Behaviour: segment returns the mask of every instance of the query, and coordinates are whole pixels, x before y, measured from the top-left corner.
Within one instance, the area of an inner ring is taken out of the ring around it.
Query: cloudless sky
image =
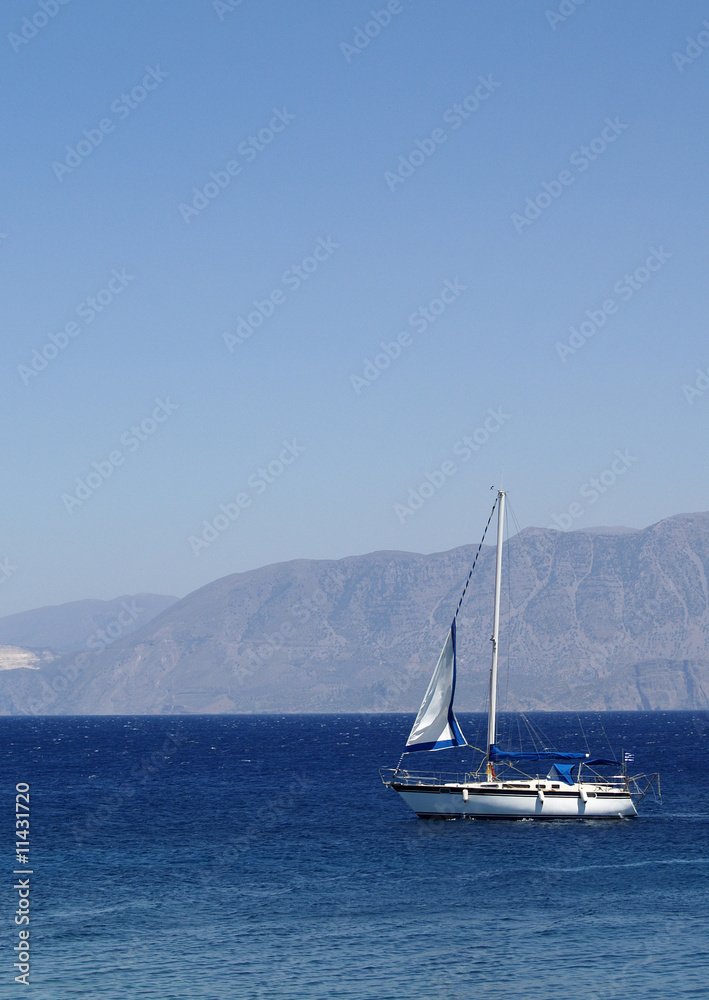
[[[708,340],[707,336],[709,15],[703,0],[669,3],[551,0],[366,0],[171,0],[5,1],[0,12],[3,138],[0,261],[2,280],[3,515],[0,530],[0,614],[77,599],[143,592],[184,594],[223,575],[293,558],[334,558],[381,549],[435,552],[478,540],[492,500],[490,485],[504,483],[520,526],[647,525],[676,513],[707,509]],[[238,338],[257,301],[268,315],[247,338]]]

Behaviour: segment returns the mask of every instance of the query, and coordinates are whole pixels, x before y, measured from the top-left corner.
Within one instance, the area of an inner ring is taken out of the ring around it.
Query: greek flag
[[[626,763],[633,762],[635,758],[633,753],[625,752],[624,755],[624,760]]]

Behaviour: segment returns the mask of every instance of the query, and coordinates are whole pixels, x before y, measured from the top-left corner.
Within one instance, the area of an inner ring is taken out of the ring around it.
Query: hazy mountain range
[[[0,619],[0,713],[77,714],[339,711],[416,711],[426,687],[477,547],[465,546],[441,553],[379,552],[337,560],[296,560],[222,578],[180,599],[154,595],[128,596],[110,602],[81,601]],[[527,528],[511,539],[505,550],[501,637],[501,707],[513,709],[706,709],[709,705],[709,512],[674,516],[643,530],[600,528],[569,532]],[[458,621],[458,708],[484,710],[489,667],[494,553],[484,546]]]

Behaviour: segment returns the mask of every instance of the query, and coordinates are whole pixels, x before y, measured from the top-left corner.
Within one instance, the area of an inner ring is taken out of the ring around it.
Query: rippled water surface
[[[663,805],[646,798],[635,821],[523,822],[420,821],[378,778],[378,767],[395,765],[412,721],[411,716],[285,716],[133,718],[0,718],[0,829],[3,863],[2,995],[42,998],[197,998],[390,1000],[477,1000],[597,998],[706,998],[709,994],[708,914],[709,834],[707,788],[709,717],[706,713],[615,713],[580,717],[593,750],[607,755],[610,746],[634,751],[636,770],[662,772]],[[31,986],[15,984],[14,797],[18,781],[31,784]],[[577,724],[576,716],[535,716],[549,736],[560,739]],[[480,719],[460,716],[471,743]],[[451,765],[439,753],[435,765]]]

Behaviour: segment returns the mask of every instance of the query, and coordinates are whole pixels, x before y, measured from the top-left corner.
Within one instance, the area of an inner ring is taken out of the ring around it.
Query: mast
[[[490,748],[495,742],[498,658],[498,640],[500,609],[502,553],[504,522],[505,492],[499,489],[498,494],[499,505],[498,510],[497,538],[494,601],[493,634],[491,638],[492,644],[492,659],[490,677],[490,692],[487,741],[488,745],[487,780],[490,781],[494,779],[491,763],[489,758]]]

